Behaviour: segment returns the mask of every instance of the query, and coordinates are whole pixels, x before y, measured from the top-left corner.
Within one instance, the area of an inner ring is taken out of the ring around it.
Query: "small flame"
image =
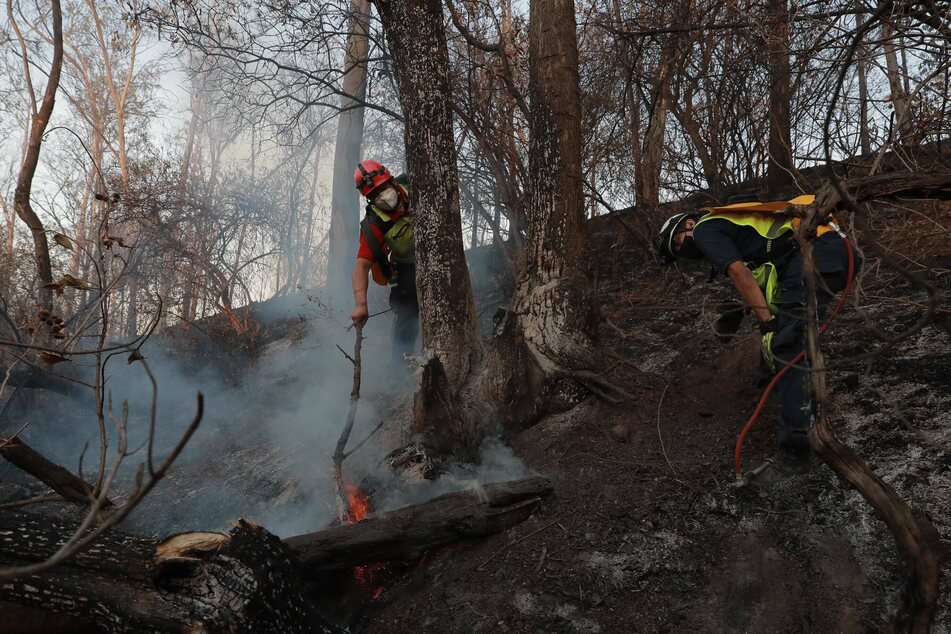
[[[379,563],[362,566],[358,566],[353,569],[353,579],[369,595],[375,600],[384,590],[381,581],[387,569],[386,563]],[[344,485],[347,496],[349,523],[354,523],[364,519],[368,516],[370,508],[369,498],[359,487],[349,484]]]
[[[345,484],[345,488],[347,495],[348,512],[351,523],[365,519],[369,513],[369,501],[368,497],[359,487],[349,484]]]

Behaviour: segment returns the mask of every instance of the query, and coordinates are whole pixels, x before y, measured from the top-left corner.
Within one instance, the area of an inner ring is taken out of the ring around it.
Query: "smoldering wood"
[[[248,520],[240,520],[230,532],[191,532],[174,535],[161,541],[112,531],[59,566],[0,585],[0,604],[17,615],[17,627],[31,631],[231,631],[338,632],[309,606],[301,594],[303,570],[312,576],[383,561],[407,561],[416,559],[429,550],[464,539],[476,538],[498,533],[527,519],[553,488],[547,479],[535,477],[446,494],[431,501],[382,514],[353,524],[343,525],[283,541]],[[0,510],[0,568],[46,560],[76,531],[79,523],[32,514]]]
[[[0,603],[17,608],[20,619],[37,619],[32,622],[18,621],[17,628],[28,631],[43,631],[53,613],[62,616],[57,625],[65,631],[89,631],[90,625],[99,631],[118,632],[148,631],[169,632],[194,631],[223,631],[338,632],[313,611],[301,594],[302,581],[292,553],[280,539],[253,523],[242,520],[228,533],[185,534],[161,542],[114,531],[105,534],[91,546],[55,568],[0,585]],[[78,523],[22,513],[0,513],[0,567],[41,561],[52,555],[77,528]]]
[[[342,525],[314,533],[290,538],[285,541],[309,572],[338,570],[376,562],[414,560],[429,550],[465,539],[477,538],[500,532],[527,519],[545,496],[552,492],[552,485],[546,478],[536,477],[514,481],[484,485],[478,489],[449,493],[425,503],[396,510],[352,524]]]
[[[92,486],[66,469],[49,460],[19,438],[5,438],[0,435],[0,454],[8,461],[20,469],[41,481],[68,501],[81,506],[88,506],[94,497],[94,490]],[[103,505],[104,509],[112,506],[112,502],[106,499]]]

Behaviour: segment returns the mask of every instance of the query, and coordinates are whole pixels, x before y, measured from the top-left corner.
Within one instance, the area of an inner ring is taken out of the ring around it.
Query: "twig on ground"
[[[513,546],[557,524],[562,520],[564,516],[562,516],[540,528],[516,540],[511,542],[496,552],[476,567],[476,570],[480,570],[493,559]]]
[[[669,387],[669,385],[665,386],[658,403],[657,410],[656,427],[662,453],[676,480],[677,476],[677,473],[670,460],[666,449],[661,430],[661,410],[663,401]]]
[[[197,429],[203,417],[204,409],[204,396],[199,392],[197,396],[197,411],[192,421],[183,433],[174,447],[163,462],[147,480],[143,482],[144,465],[140,465],[136,473],[135,487],[126,501],[94,528],[93,524],[101,518],[101,512],[107,499],[107,494],[122,463],[130,454],[127,450],[127,423],[128,408],[124,406],[122,418],[116,422],[119,440],[115,459],[104,481],[103,485],[98,491],[85,517],[72,536],[63,542],[55,553],[42,562],[27,565],[0,568],[0,582],[5,582],[22,576],[33,575],[49,569],[70,558],[89,546],[104,533],[125,519],[129,514],[166,474]]]

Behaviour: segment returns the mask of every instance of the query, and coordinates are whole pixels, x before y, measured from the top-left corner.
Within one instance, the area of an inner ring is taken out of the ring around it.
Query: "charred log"
[[[551,493],[552,487],[547,479],[536,477],[516,481],[486,485],[476,490],[449,493],[425,503],[396,510],[352,524],[344,525],[284,540],[311,572],[337,570],[375,562],[414,560],[429,550],[464,539],[482,537],[503,531],[527,519],[545,496]]]
[[[95,497],[93,487],[66,469],[52,462],[18,438],[8,438],[0,437],[0,455],[20,469],[41,481],[68,501],[81,506],[87,506]],[[104,508],[112,506],[112,502],[107,499],[103,504]]]
[[[94,545],[63,564],[39,574],[19,578],[0,586],[0,602],[18,606],[19,616],[36,622],[18,621],[18,631],[43,631],[53,613],[71,619],[63,628],[73,631],[170,631],[333,632],[337,630],[315,615],[301,594],[301,579],[287,547],[276,536],[243,519],[229,534],[205,533],[177,536],[158,544],[150,539],[113,532],[103,535]],[[0,514],[0,534],[4,534],[0,567],[46,560],[75,532],[77,524],[34,515],[5,513]]]
[[[62,565],[0,585],[0,604],[10,609],[0,620],[17,614],[13,631],[150,631],[337,632],[336,628],[318,615],[301,594],[304,582],[300,564],[313,576],[382,561],[412,561],[431,549],[457,541],[498,533],[528,518],[552,487],[545,478],[530,478],[447,494],[425,503],[400,509],[358,522],[282,541],[251,521],[241,520],[230,533],[198,532],[179,534],[161,541],[111,531]],[[45,560],[56,552],[78,528],[75,522],[22,513],[0,512],[0,568]]]

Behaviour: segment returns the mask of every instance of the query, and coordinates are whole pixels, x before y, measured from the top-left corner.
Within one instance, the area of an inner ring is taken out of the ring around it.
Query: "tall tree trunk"
[[[417,280],[424,354],[441,363],[450,390],[456,393],[480,359],[482,351],[477,326],[469,276],[464,254],[459,198],[456,149],[454,143],[449,63],[441,2],[437,0],[389,0],[378,5],[390,49],[404,117],[404,130],[408,172],[412,185],[410,203],[414,216]]]
[[[666,126],[672,100],[670,84],[676,61],[680,56],[683,39],[682,34],[671,34],[663,49],[663,53],[658,62],[648,125],[644,137],[640,159],[640,176],[638,180],[637,205],[655,209],[659,203],[659,194]],[[687,0],[683,12],[684,22],[691,13],[691,0]]]
[[[501,416],[507,426],[521,426],[534,421],[545,411],[552,382],[587,364],[590,348],[591,301],[583,269],[578,265],[585,251],[581,162],[581,113],[574,0],[532,0],[529,33],[529,72],[530,122],[528,223],[529,228],[528,261],[519,278],[510,311],[498,319],[492,353],[484,376],[492,401],[505,404]]]
[[[886,73],[890,89],[890,100],[893,106],[895,115],[894,124],[897,138],[900,143],[904,143],[910,140],[911,123],[909,108],[909,96],[903,85],[894,41],[896,37],[893,27],[886,22],[882,27],[886,65]]]
[[[786,0],[767,0],[768,26],[767,34],[769,67],[769,127],[767,185],[771,194],[787,187],[793,183],[793,161],[791,139],[791,78],[789,58],[789,17]]]
[[[38,111],[34,112],[31,118],[29,140],[26,154],[20,170],[14,195],[14,208],[21,220],[30,228],[33,238],[39,285],[39,303],[48,310],[52,311],[52,290],[43,286],[52,283],[52,270],[48,242],[42,221],[32,208],[31,197],[33,180],[39,161],[42,140],[52,114],[62,66],[63,48],[62,14],[59,0],[52,0],[51,12],[53,33],[53,57],[44,96]],[[27,90],[32,91],[32,87],[27,85]]]
[[[868,122],[868,115],[867,58],[868,50],[864,47],[860,47],[856,52],[857,64],[859,111],[859,134],[860,150],[863,155],[869,155],[871,151],[871,140]],[[861,3],[856,0],[854,6],[856,13],[855,19],[857,28],[866,19],[861,9]]]
[[[345,94],[341,96],[341,111],[338,117],[333,171],[328,270],[326,286],[333,298],[348,299],[349,282],[357,247],[360,216],[359,194],[354,185],[353,174],[360,157],[364,125],[364,108],[362,104],[366,97],[367,77],[368,33],[370,14],[369,0],[351,0],[350,26],[344,62],[343,90]]]

